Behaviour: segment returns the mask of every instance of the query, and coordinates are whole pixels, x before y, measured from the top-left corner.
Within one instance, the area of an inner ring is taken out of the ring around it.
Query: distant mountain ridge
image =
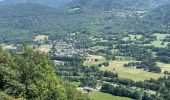
[[[58,34],[65,34],[73,32],[82,31],[93,34],[104,33],[102,34],[108,33],[117,32],[115,33],[124,32],[151,32],[157,30],[164,30],[165,26],[170,26],[170,4],[168,4],[169,0],[142,0],[126,0],[74,0],[69,4],[65,6],[57,8],[46,6],[45,4],[37,3],[26,0],[8,0],[8,3],[4,3],[4,2],[0,4],[0,32],[5,33],[9,35],[14,34],[10,41],[17,40],[17,43],[21,39],[29,39],[26,37],[41,33]],[[150,2],[147,6],[146,2]],[[92,11],[97,8],[99,10]],[[25,32],[19,32],[23,30]],[[37,0],[43,2],[42,0]],[[19,36],[24,36],[20,38]],[[14,3],[10,3],[10,1]],[[140,10],[144,10],[143,12]],[[19,35],[22,33],[23,35]]]
[[[37,4],[25,3],[23,4],[11,4],[1,5],[0,8],[0,18],[4,18],[15,17],[25,17],[32,16],[45,15],[50,14],[55,12],[55,10],[51,7],[50,7],[43,5]]]
[[[82,7],[82,8],[95,9],[111,10],[115,9],[124,10],[143,10],[156,7],[167,3],[168,2],[170,2],[170,0],[75,0],[71,3],[72,7],[74,5],[78,5]]]
[[[71,2],[73,0],[4,0],[2,1],[1,2],[1,3],[6,4],[10,4],[23,3],[36,3],[48,6],[53,7],[59,7],[67,4]]]

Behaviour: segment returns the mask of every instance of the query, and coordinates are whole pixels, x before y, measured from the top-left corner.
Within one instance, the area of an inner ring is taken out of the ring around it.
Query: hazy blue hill
[[[2,2],[1,3],[9,4],[13,3],[11,4],[18,3],[37,3],[42,4],[47,6],[56,7],[62,6],[71,2],[73,0],[5,0]]]
[[[25,17],[32,16],[45,15],[49,14],[54,13],[55,10],[53,8],[38,4],[24,3],[26,4],[12,4],[0,5],[0,15],[1,19],[3,17],[23,17],[21,16]]]
[[[70,4],[74,5],[78,5],[84,8],[92,9],[96,9],[111,10],[115,9],[120,10],[144,10],[148,9],[153,8],[166,3],[170,1],[168,0],[75,0]]]

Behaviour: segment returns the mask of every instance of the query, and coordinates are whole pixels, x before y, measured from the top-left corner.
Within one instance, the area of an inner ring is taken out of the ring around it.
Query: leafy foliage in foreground
[[[1,55],[0,62],[0,90],[16,98],[21,98],[41,100],[68,100],[66,99],[73,100],[78,100],[87,99],[87,98],[75,90],[66,82],[65,82],[58,78],[54,72],[54,67],[53,63],[50,62],[46,56],[46,55],[36,52],[31,49],[24,46],[23,47],[19,49],[20,53],[13,53],[11,54],[1,48],[0,49],[0,57]]]

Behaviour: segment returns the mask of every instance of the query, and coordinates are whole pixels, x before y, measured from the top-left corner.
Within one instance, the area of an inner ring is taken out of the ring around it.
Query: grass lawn
[[[129,40],[129,37],[124,37],[122,40],[126,41]]]
[[[160,63],[162,62],[157,62],[157,64],[160,68],[161,66],[162,72],[166,71],[170,71],[170,64]]]
[[[125,38],[121,39],[126,41],[130,39],[128,38],[130,37],[132,41],[133,40],[139,39],[143,36],[141,35],[131,35],[133,34],[129,35],[130,36],[128,37],[123,37]],[[135,38],[136,36],[136,39]]]
[[[103,38],[99,38],[89,37],[89,39],[93,40],[91,41],[102,42],[108,42],[108,40],[104,40]]]
[[[119,61],[132,61],[134,59],[132,57],[122,56],[115,56],[115,59]]]
[[[166,38],[166,36],[170,36],[169,34],[164,34],[156,33],[152,35],[155,36],[156,36],[157,40],[153,41],[149,44],[145,44],[145,46],[149,46],[154,45],[156,47],[158,47],[165,48],[169,42],[164,42],[164,45],[161,45],[162,41],[162,40]]]
[[[170,42],[164,42],[164,45],[161,45],[162,41],[156,40],[158,41],[152,41],[151,44],[145,44],[145,46],[152,46],[152,45],[156,47],[165,48],[168,44]]]
[[[45,53],[49,52],[52,47],[52,45],[43,45],[39,47],[38,50],[42,52],[46,52]]]
[[[49,36],[47,35],[39,35],[34,37],[34,41],[39,41],[43,40],[48,39]]]
[[[157,40],[162,40],[166,38],[166,36],[169,36],[169,34],[164,34],[156,33],[152,35],[157,37]]]
[[[129,79],[131,79],[135,81],[142,81],[146,80],[151,79],[151,78],[156,79],[165,75],[161,74],[155,73],[144,71],[142,69],[124,68],[123,65],[128,63],[131,61],[111,61],[109,66],[107,67],[101,67],[101,70],[113,71],[114,68],[116,73],[117,72],[120,78]]]
[[[88,55],[86,58],[85,63],[84,61],[84,65],[89,66],[93,65],[97,65],[101,63],[105,62],[105,58],[102,56],[92,55]],[[95,61],[96,60],[98,61]]]
[[[134,100],[126,97],[114,96],[110,94],[99,92],[92,92],[94,93],[90,93],[89,96],[92,100]]]
[[[70,82],[71,85],[76,88],[77,87],[79,87],[81,83],[79,82]]]

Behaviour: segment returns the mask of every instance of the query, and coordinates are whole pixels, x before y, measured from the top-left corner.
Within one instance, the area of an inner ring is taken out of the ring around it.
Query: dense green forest
[[[152,33],[157,31],[160,32],[167,32],[168,30],[169,24],[168,20],[169,4],[164,5],[163,4],[170,1],[162,1],[162,2],[155,0],[138,1],[134,0],[120,1],[114,0],[116,1],[107,1],[103,2],[99,0],[76,0],[67,6],[58,9],[49,7],[43,5],[32,3],[26,4],[28,3],[14,4],[0,4],[1,12],[0,18],[1,26],[0,24],[1,29],[0,34],[1,32],[1,37],[5,37],[8,38],[2,42],[12,42],[21,43],[21,41],[25,41],[29,42],[32,41],[32,36],[35,36],[37,34],[48,34],[53,37],[56,33],[61,34],[67,34],[71,32],[84,32],[92,34],[97,34],[102,32],[104,34],[114,32],[120,33],[135,32]],[[158,3],[160,5],[162,4],[163,6],[156,8]],[[118,6],[111,6],[116,4]],[[109,4],[110,6],[108,6],[108,2]],[[20,34],[19,36],[18,38],[18,34]]]

